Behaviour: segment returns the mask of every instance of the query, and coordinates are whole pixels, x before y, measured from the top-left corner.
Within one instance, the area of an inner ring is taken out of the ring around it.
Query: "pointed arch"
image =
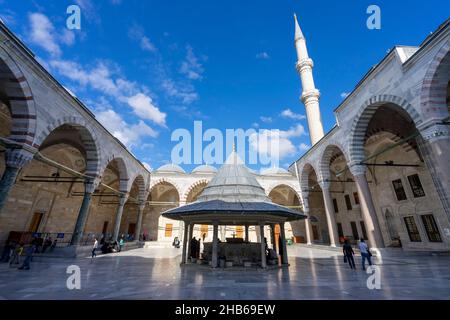
[[[12,120],[12,125],[10,139],[17,142],[33,146],[36,130],[36,118],[37,118],[34,98],[30,87],[26,78],[13,58],[0,45],[0,87],[3,93],[5,94],[8,101]]]
[[[421,95],[421,109],[424,119],[442,119],[449,116],[447,101],[447,89],[450,79],[450,40],[447,40],[434,57],[430,64],[423,80]]]
[[[386,95],[380,95],[374,96],[367,100],[362,106],[352,125],[350,137],[349,157],[352,164],[356,164],[361,162],[365,159],[364,148],[364,144],[366,131],[370,121],[379,107],[387,104],[391,104],[399,107],[406,112],[417,127],[422,123],[421,117],[409,102],[402,98],[392,95],[384,94]]]

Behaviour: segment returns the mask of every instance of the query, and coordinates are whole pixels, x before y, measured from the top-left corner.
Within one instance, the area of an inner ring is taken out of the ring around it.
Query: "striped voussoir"
[[[313,165],[309,163],[307,163],[303,165],[303,166],[300,170],[300,186],[303,194],[308,195],[309,191],[312,186],[309,185],[309,176],[311,172],[317,172]]]
[[[114,162],[117,166],[119,181],[119,191],[124,192],[129,192],[131,187],[130,185],[129,187],[129,181],[130,181],[128,172],[127,167],[125,163],[125,160],[121,157],[116,157],[115,155],[111,155],[104,163],[101,167],[101,176],[103,176],[105,171],[110,164]]]
[[[9,139],[32,146],[35,137],[36,123],[36,111],[34,99],[31,90],[25,77],[20,69],[9,55],[4,50],[0,48],[0,85],[9,102],[11,111],[12,125],[10,136]]]
[[[450,40],[448,40],[441,48],[431,62],[423,81],[421,96],[421,109],[425,117],[444,117],[448,116],[447,88],[450,80]]]
[[[364,144],[366,137],[367,128],[371,119],[379,107],[386,104],[394,104],[406,111],[416,126],[416,127],[422,123],[421,117],[415,109],[405,100],[397,96],[385,94],[386,95],[380,95],[374,96],[365,102],[362,106],[352,125],[349,150],[350,161],[353,163],[359,163],[363,161],[365,157],[364,150]]]
[[[324,150],[322,155],[320,158],[319,170],[320,180],[326,180],[330,179],[330,166],[333,160],[341,154],[345,156],[346,162],[348,162],[348,158],[344,150],[343,145],[336,141],[331,141],[328,145]]]
[[[169,184],[171,185],[176,189],[179,196],[180,198],[183,193],[181,188],[180,188],[176,182],[169,178],[167,178],[163,177],[165,178],[160,178],[156,180],[151,182],[149,190],[149,193],[151,193],[154,189],[157,186],[161,184]]]
[[[133,180],[133,185],[136,184],[137,184],[138,188],[138,199],[140,202],[146,200],[147,191],[146,193],[145,181],[142,175],[138,174]]]
[[[89,125],[87,124],[85,120],[77,117],[67,116],[54,121],[45,128],[38,136],[35,141],[35,147],[38,148],[51,133],[56,129],[64,125],[68,125],[74,128],[79,132],[86,156],[86,169],[85,174],[89,176],[96,177],[100,175],[100,162],[101,157],[100,150],[96,142],[97,140],[95,135],[93,131],[89,129]]]

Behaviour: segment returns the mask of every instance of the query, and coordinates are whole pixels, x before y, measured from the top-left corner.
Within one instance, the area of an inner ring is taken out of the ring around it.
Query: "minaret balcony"
[[[301,73],[304,69],[312,69],[314,66],[313,60],[309,58],[305,58],[305,59],[300,60],[296,63],[296,67],[297,71]]]

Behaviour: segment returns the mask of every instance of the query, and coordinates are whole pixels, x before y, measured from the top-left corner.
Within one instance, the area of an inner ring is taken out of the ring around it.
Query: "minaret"
[[[312,71],[313,65],[313,61],[309,58],[306,45],[306,41],[298,23],[296,15],[294,13],[295,27],[295,47],[297,52],[298,62],[297,60],[296,68],[300,75],[302,86],[302,91],[301,100],[305,105],[309,130],[310,137],[312,145],[316,144],[324,135],[323,125],[321,119],[319,103],[320,93],[315,87]]]

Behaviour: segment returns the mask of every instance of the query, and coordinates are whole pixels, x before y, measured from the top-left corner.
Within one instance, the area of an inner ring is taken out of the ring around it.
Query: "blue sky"
[[[170,140],[171,134],[177,128],[193,129],[193,120],[202,120],[204,128],[230,129],[237,128],[280,129],[286,139],[279,166],[285,167],[301,156],[309,144],[304,107],[299,100],[301,89],[300,81],[295,69],[296,56],[293,44],[294,29],[293,12],[297,13],[301,27],[306,38],[310,56],[315,62],[314,75],[317,88],[321,91],[321,111],[325,130],[329,131],[335,123],[333,111],[369,69],[381,60],[394,45],[418,45],[448,17],[450,2],[441,0],[415,1],[372,1],[358,0],[336,1],[268,1],[206,1],[192,0],[150,1],[132,0],[12,1],[0,0],[0,17],[36,55],[39,60],[61,83],[83,101],[96,115],[97,119],[126,144],[139,159],[155,169],[170,160],[172,147],[177,143]],[[77,3],[81,8],[81,30],[67,30],[66,25],[66,7]],[[368,30],[366,9],[371,3],[381,7],[382,30]],[[191,170],[194,165],[183,165],[186,170]]]

